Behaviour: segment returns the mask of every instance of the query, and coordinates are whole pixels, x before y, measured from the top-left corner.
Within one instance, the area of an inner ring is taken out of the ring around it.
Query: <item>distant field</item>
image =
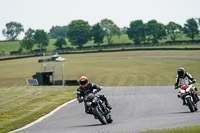
[[[0,49],[0,53],[3,53],[1,51],[4,51],[6,53],[10,53],[12,51],[17,51],[18,50],[20,46],[19,41],[9,41],[5,42],[0,42]]]
[[[199,59],[173,59],[145,58],[145,57],[136,59],[133,57],[140,56],[176,56],[193,55],[198,56],[200,53],[197,49],[197,51],[138,51],[122,52],[100,53],[83,54],[61,55],[67,59],[64,63],[65,65],[65,74],[66,80],[74,80],[78,79],[82,75],[86,75],[90,77],[93,81],[99,84],[106,86],[121,86],[128,85],[132,86],[151,85],[159,85],[164,86],[173,84],[174,80],[172,77],[176,76],[176,69],[182,65],[196,77],[198,78],[197,69],[200,65]],[[34,72],[42,71],[42,64],[37,61],[42,57],[37,57],[33,58],[30,58],[14,60],[2,61],[0,63],[0,67],[1,71],[0,80],[2,82],[0,86],[4,86],[17,85],[17,86],[26,85],[25,78],[31,77],[36,73]],[[158,78],[154,82],[150,80],[144,81],[152,76]],[[155,75],[158,74],[163,78],[166,77],[166,80],[161,80]],[[120,82],[112,83],[112,80],[108,79],[115,79],[120,80]],[[55,62],[47,62],[47,64],[59,64],[63,63]],[[131,82],[125,80],[131,78],[135,78],[138,80],[134,80]],[[13,80],[11,84],[9,80]],[[140,77],[140,78],[144,80],[137,79]],[[187,65],[191,63],[193,65]]]
[[[19,41],[8,41],[6,42],[0,42],[0,50],[4,50],[7,54],[8,53],[12,51],[17,51],[19,49],[20,45]],[[128,38],[127,35],[122,35],[119,39],[117,36],[113,37],[113,43],[132,43],[133,41]],[[50,39],[49,44],[47,47],[47,50],[54,50],[56,49],[54,45],[53,45],[56,41],[56,39]],[[85,43],[84,46],[97,46],[97,44],[94,44],[93,41],[89,41],[86,45]],[[72,46],[68,40],[66,38],[68,48],[69,47],[75,47],[73,46]],[[104,43],[101,45],[105,45],[107,44],[107,40],[105,39],[104,38]],[[35,45],[33,48],[34,49],[32,50],[37,49],[39,48]],[[65,45],[64,48],[66,47]]]
[[[161,56],[200,56],[200,51],[196,50],[197,51],[138,51],[122,52],[100,53],[82,54],[60,55],[62,57],[66,58],[66,62],[49,62],[46,64],[65,64],[65,80],[78,80],[81,75],[88,76],[90,82],[103,86],[173,86],[175,80],[177,68],[183,67],[193,75],[197,80],[196,86],[200,89],[200,74],[199,76],[200,59],[176,58],[155,58]],[[0,132],[6,132],[20,127],[42,116],[67,101],[76,97],[76,90],[77,86],[68,87],[70,86],[36,86],[32,87],[27,85],[25,79],[30,78],[37,72],[41,72],[44,63],[38,63],[38,59],[42,57],[36,57],[32,58],[18,59],[16,60],[0,61],[0,93]]]
[[[20,45],[19,41],[7,41],[5,42],[0,42],[0,52],[1,54],[3,50],[6,54],[7,54],[11,52],[12,51],[18,51],[19,47],[20,49]],[[120,37],[116,36],[113,37],[112,42],[114,44],[120,44],[129,43],[133,43],[133,41],[129,39],[127,35],[121,35]],[[196,48],[200,48],[200,45],[194,44],[195,45],[190,45],[184,44],[182,45],[175,45],[163,46],[166,47],[178,47]],[[56,39],[50,39],[49,42],[49,44],[46,49],[47,51],[51,51],[56,49],[54,45],[53,45],[56,41]],[[85,47],[90,47],[97,46],[97,44],[93,44],[95,43],[92,41],[90,41],[83,45]],[[192,40],[184,35],[182,35],[176,40]],[[75,47],[77,46],[72,46],[68,40],[69,39],[66,39],[67,43],[67,46],[62,47],[64,48],[69,47]],[[170,37],[166,37],[166,38],[159,41],[161,43],[168,41],[170,41]],[[108,43],[106,39],[104,37],[104,42],[100,45],[107,45]],[[33,48],[33,50],[40,49],[35,45]],[[196,40],[200,38],[198,37],[194,38],[196,39]],[[162,45],[158,46],[161,47],[162,47]],[[23,51],[26,52],[26,50]],[[158,47],[157,45],[156,47]]]

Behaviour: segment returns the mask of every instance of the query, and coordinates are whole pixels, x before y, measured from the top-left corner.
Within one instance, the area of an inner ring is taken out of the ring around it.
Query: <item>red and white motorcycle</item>
[[[178,89],[179,89],[179,93],[178,97],[186,101],[184,101],[186,106],[188,106],[188,107],[192,113],[193,112],[194,112],[198,110],[197,106],[197,102],[194,101],[194,87],[191,83],[191,85],[185,84],[184,85],[180,85]]]

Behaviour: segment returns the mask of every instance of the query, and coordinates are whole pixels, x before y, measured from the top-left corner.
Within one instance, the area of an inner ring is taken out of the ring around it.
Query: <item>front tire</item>
[[[107,124],[106,121],[105,117],[102,115],[97,106],[96,108],[95,106],[93,114],[97,117],[102,124],[105,125]]]
[[[188,97],[186,98],[187,104],[191,112],[194,112],[195,110],[192,102],[190,97]]]

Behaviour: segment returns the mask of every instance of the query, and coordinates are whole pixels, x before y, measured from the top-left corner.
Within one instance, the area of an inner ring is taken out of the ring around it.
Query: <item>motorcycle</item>
[[[89,95],[85,96],[85,100],[84,98],[87,108],[88,108],[87,112],[90,114],[93,114],[95,119],[97,119],[104,125],[108,123],[112,123],[113,120],[112,119],[110,111],[106,106],[105,102],[101,100],[99,95],[95,94],[98,92],[96,90],[96,92],[88,94]]]
[[[193,92],[194,94],[192,87],[194,86],[191,84],[189,85],[187,84],[183,85],[180,85],[179,88],[179,93],[181,93],[177,96],[180,98],[183,100],[184,100],[186,106],[188,106],[188,107],[192,113],[193,112],[194,112],[198,110],[197,106],[197,102],[194,101],[194,97]]]

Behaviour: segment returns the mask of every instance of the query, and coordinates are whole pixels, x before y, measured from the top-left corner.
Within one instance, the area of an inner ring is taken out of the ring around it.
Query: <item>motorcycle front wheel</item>
[[[191,112],[194,112],[195,110],[193,104],[191,100],[191,97],[188,97],[186,98],[187,104]]]
[[[106,125],[107,124],[106,121],[105,117],[102,115],[98,108],[99,107],[95,107],[93,113],[99,120],[103,125]]]

